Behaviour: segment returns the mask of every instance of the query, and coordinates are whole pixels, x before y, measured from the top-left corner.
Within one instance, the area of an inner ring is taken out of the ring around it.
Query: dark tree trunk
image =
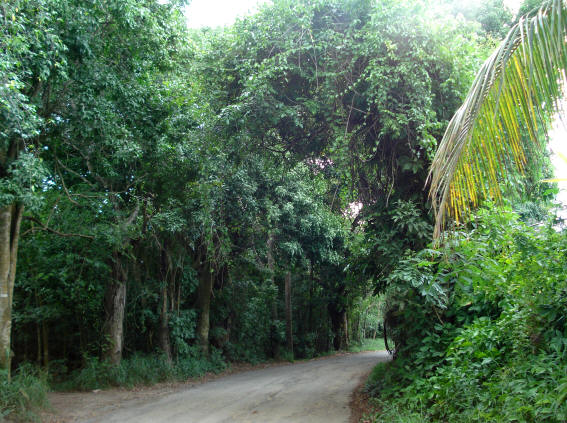
[[[209,340],[210,318],[210,303],[213,284],[213,274],[209,261],[204,261],[199,264],[199,276],[198,299],[198,306],[200,313],[197,328],[197,333],[200,346],[203,353],[208,356],[209,352]]]
[[[309,289],[308,312],[307,320],[308,324],[308,328],[307,332],[316,331],[314,330],[313,307],[313,302],[314,280],[314,274],[313,261],[311,258],[310,263],[310,272]]]
[[[340,350],[341,346],[341,338],[340,334],[341,324],[341,313],[337,310],[335,306],[330,303],[328,307],[329,314],[331,321],[331,327],[333,335],[333,347],[335,351]]]
[[[36,353],[37,358],[36,361],[38,366],[41,365],[42,357],[42,345],[41,330],[41,326],[39,322],[36,322],[36,326],[37,344],[37,355]]]
[[[342,320],[341,341],[341,349],[346,350],[348,349],[350,341],[349,336],[348,320],[348,316],[346,310],[342,312]]]
[[[286,331],[287,347],[293,358],[293,338],[292,315],[291,288],[291,273],[288,271],[285,276],[285,299],[286,327]]]
[[[160,347],[164,353],[168,361],[171,362],[172,358],[170,341],[168,319],[168,305],[167,284],[162,289],[162,301],[160,313],[160,330],[159,337]]]
[[[37,357],[36,361],[38,366],[40,366],[42,361],[42,342],[41,329],[41,325],[40,321],[36,321],[36,325],[37,345]],[[36,307],[41,307],[41,303],[36,289],[35,293]]]
[[[278,318],[278,303],[277,286],[276,288],[276,294],[273,299],[271,307],[271,320],[272,320],[270,328],[270,340],[271,354],[273,358],[279,358],[279,341],[277,324]],[[268,269],[270,273],[270,283],[275,286],[274,276],[275,268],[275,261],[273,255],[274,234],[270,232],[266,243],[267,249],[267,259]]]
[[[170,267],[166,249],[166,244],[164,241],[164,246],[162,250],[161,258],[162,278],[162,289],[161,291],[162,299],[160,311],[160,316],[159,339],[160,347],[164,353],[168,361],[171,362],[172,358],[170,341],[168,316],[168,278],[170,274]]]
[[[47,371],[49,367],[49,353],[48,332],[48,327],[46,321],[42,322],[42,328],[43,350],[43,366]]]
[[[329,304],[328,309],[329,314],[331,319],[332,331],[334,336],[333,339],[333,346],[335,350],[343,350],[348,348],[348,326],[347,313],[345,309],[340,308],[335,304]]]

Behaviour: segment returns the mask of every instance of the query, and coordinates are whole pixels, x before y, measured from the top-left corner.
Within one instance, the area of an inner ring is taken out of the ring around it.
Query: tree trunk
[[[13,291],[15,279],[18,247],[20,228],[24,206],[14,204],[0,208],[0,369],[5,369],[8,373],[8,378],[10,377],[11,353],[11,312],[13,301]]]
[[[331,321],[331,327],[333,335],[333,347],[335,351],[339,351],[341,347],[341,314],[336,308],[333,304],[329,304],[328,308],[329,314]]]
[[[162,300],[160,312],[160,319],[159,338],[160,346],[166,357],[169,363],[172,361],[171,346],[170,341],[168,319],[168,278],[170,273],[170,269],[166,249],[166,244],[164,240],[164,247],[162,250],[161,258],[162,276]]]
[[[105,308],[106,314],[105,331],[108,343],[104,354],[104,358],[114,365],[119,365],[122,357],[123,341],[123,328],[126,299],[126,290],[127,272],[123,265],[122,260],[118,253],[114,253],[113,275],[113,279],[107,288],[105,295]]]
[[[37,357],[36,361],[38,366],[40,366],[42,361],[42,344],[41,329],[41,325],[39,321],[36,321],[36,325],[37,345]],[[40,308],[41,304],[38,294],[36,289],[35,293],[36,307]]]
[[[274,236],[270,231],[266,244],[267,248],[267,263],[270,274],[269,278],[272,285],[275,285],[274,275],[275,271],[275,261],[273,256],[273,252]],[[275,326],[276,322],[278,319],[278,311],[277,302],[278,304],[277,293],[273,300],[272,305],[272,326],[276,327]]]
[[[160,346],[166,357],[169,363],[172,361],[171,347],[170,342],[169,330],[168,321],[168,300],[167,286],[164,281],[164,286],[162,289],[162,302],[160,314],[160,331],[159,336],[160,342]]]
[[[210,317],[210,303],[213,284],[213,273],[210,264],[206,261],[200,264],[199,269],[198,305],[200,312],[197,328],[197,333],[200,346],[204,355],[208,356],[209,352],[209,339]]]
[[[274,280],[275,262],[273,255],[274,234],[270,232],[266,243],[267,249],[267,263],[270,274],[269,278],[271,285],[275,287],[276,291],[276,295],[274,295],[271,307],[270,343],[272,357],[277,359],[280,356],[279,351],[280,344],[279,342],[277,320],[278,322],[278,302],[277,287]]]
[[[348,322],[348,318],[346,310],[343,312],[341,338],[341,349],[346,350],[348,350],[349,344],[349,335]]]
[[[308,328],[307,332],[315,332],[314,326],[313,311],[313,302],[314,280],[314,272],[313,261],[314,260],[310,259],[310,278],[309,283],[308,316],[307,318]]]
[[[342,309],[342,306],[335,304],[329,304],[328,309],[329,315],[331,319],[332,331],[334,336],[333,341],[333,346],[335,350],[343,350],[348,348],[349,341],[348,338],[348,326],[347,311]]]
[[[42,328],[43,350],[43,366],[45,370],[48,370],[49,366],[49,354],[48,333],[48,328],[47,324],[44,320],[42,323]]]
[[[288,271],[285,276],[285,297],[286,329],[287,347],[293,358],[293,340],[292,315],[291,292],[291,273]]]
[[[41,364],[42,356],[42,346],[41,331],[41,327],[39,322],[36,322],[36,326],[37,344],[37,355],[36,353],[37,358],[36,361],[38,366],[42,365]]]

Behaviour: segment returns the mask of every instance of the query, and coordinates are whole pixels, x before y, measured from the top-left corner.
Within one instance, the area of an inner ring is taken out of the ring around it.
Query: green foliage
[[[398,359],[376,369],[368,385],[369,392],[379,396],[384,412],[374,421],[387,421],[401,409],[403,415],[419,414],[424,421],[541,421],[558,422],[566,419],[567,407],[564,400],[564,383],[567,370],[567,327],[564,317],[567,287],[563,276],[567,270],[563,256],[567,243],[566,235],[545,227],[534,229],[525,225],[510,211],[500,210],[496,213],[484,211],[477,217],[472,230],[457,234],[445,249],[421,252],[403,261],[393,275],[412,275],[406,279],[395,276],[397,291],[390,293],[392,308],[387,312],[394,315],[390,320],[396,342]],[[417,277],[438,285],[441,290],[423,291],[422,284],[410,285]]]
[[[184,357],[190,355],[191,349],[190,345],[196,338],[196,329],[197,315],[196,310],[192,309],[184,310],[178,313],[172,313],[169,318],[170,335],[173,346],[174,349],[179,356]]]
[[[142,355],[138,354],[121,361],[120,366],[115,366],[110,363],[102,361],[95,357],[85,357],[85,363],[82,369],[76,371],[69,375],[64,382],[54,384],[56,388],[62,390],[76,390],[87,391],[95,389],[103,389],[118,386],[122,386],[131,388],[136,386],[149,385],[169,381],[184,381],[190,378],[197,378],[210,372],[218,374],[228,366],[221,356],[219,350],[214,350],[209,358],[201,357],[198,348],[194,347],[187,351],[183,358],[170,362],[163,355]]]
[[[537,12],[539,8],[546,4],[548,0],[524,0],[521,5],[517,14],[516,19],[517,20],[524,15],[528,15],[532,16]]]
[[[452,118],[432,162],[429,180],[431,184],[430,195],[436,216],[435,237],[441,237],[446,223],[467,221],[471,211],[486,201],[501,200],[505,191],[522,191],[522,185],[515,183],[516,176],[526,169],[528,174],[543,167],[539,162],[545,154],[545,144],[542,140],[542,134],[547,135],[557,111],[562,109],[560,102],[564,88],[561,83],[566,52],[561,48],[550,48],[551,45],[562,47],[566,32],[567,10],[565,3],[559,0],[549,0],[535,15],[520,19],[510,30],[504,39],[480,68],[463,103]],[[502,184],[503,178],[512,183]]]
[[[16,421],[39,421],[39,417],[35,413],[47,405],[47,394],[49,387],[47,381],[47,374],[29,365],[25,365],[20,367],[9,381],[3,372],[0,373],[0,421],[7,417]]]
[[[366,338],[357,343],[353,343],[353,344],[349,346],[349,352],[378,351],[386,350],[385,349],[384,341],[382,337],[381,337],[373,339],[371,338]]]
[[[255,362],[276,358],[310,358],[332,350],[347,349],[349,341],[361,341],[354,349],[383,348],[379,340],[385,325],[399,352],[410,351],[421,341],[420,322],[436,321],[443,329],[431,331],[426,345],[447,346],[460,335],[461,323],[438,320],[452,310],[452,280],[440,278],[440,256],[431,249],[413,256],[431,237],[431,218],[423,184],[435,147],[485,51],[485,32],[472,19],[492,26],[495,1],[465,22],[419,1],[321,0],[277,0],[225,30],[187,31],[182,13],[183,1],[142,0],[91,2],[72,0],[16,0],[1,6],[0,63],[0,205],[17,202],[26,204],[14,301],[14,363],[36,362],[44,365],[54,386],[84,390],[179,380],[224,368],[224,359]],[[112,288],[125,287],[123,362],[114,366],[103,358],[108,351],[113,313]],[[290,274],[293,351],[285,351],[284,279]],[[494,294],[476,314],[489,310],[487,325],[499,317],[501,295]],[[423,350],[416,363],[433,368],[443,357]],[[476,341],[479,346],[495,342],[493,333]],[[210,344],[212,353],[207,359],[198,351]],[[18,153],[4,159],[10,148]]]
[[[503,0],[485,0],[475,2],[465,3],[458,1],[448,1],[452,8],[454,14],[462,14],[466,19],[477,22],[481,25],[482,31],[486,33],[489,37],[493,37],[499,40],[503,38],[509,30],[513,15]]]
[[[234,333],[229,342],[225,347],[228,358],[235,361],[242,361],[254,363],[264,361],[272,355],[273,343],[279,344],[284,342],[284,325],[282,321],[274,321],[272,315],[272,309],[277,298],[277,287],[270,283],[258,284],[251,281],[233,281],[230,287],[224,291],[227,301],[235,301],[230,308],[230,313],[234,316],[231,328]]]
[[[294,355],[291,351],[287,350],[283,350],[280,355],[281,359],[288,362],[293,363],[295,360]]]
[[[64,75],[66,63],[64,53],[66,49],[55,28],[56,17],[52,9],[54,1],[38,1],[18,0],[3,3],[0,9],[0,18],[2,25],[0,33],[0,121],[0,205],[4,206],[17,202],[33,209],[38,207],[38,194],[46,176],[46,171],[38,156],[41,152],[38,138],[44,127],[45,115],[36,95],[42,85],[56,75]]]

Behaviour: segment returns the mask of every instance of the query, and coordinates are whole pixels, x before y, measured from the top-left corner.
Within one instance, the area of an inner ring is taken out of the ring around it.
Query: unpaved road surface
[[[273,367],[240,373],[221,378],[155,399],[132,400],[123,404],[120,408],[109,413],[85,420],[90,423],[106,422],[111,423],[182,423],[260,422],[295,423],[303,422],[316,423],[348,423],[351,413],[349,402],[354,389],[361,383],[361,379],[380,361],[388,360],[389,356],[385,351],[342,355],[290,365]]]

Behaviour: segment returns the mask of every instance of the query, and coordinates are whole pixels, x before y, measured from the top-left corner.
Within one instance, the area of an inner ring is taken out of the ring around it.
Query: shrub
[[[95,357],[86,357],[84,367],[72,373],[68,379],[56,387],[62,390],[79,390],[86,391],[96,389],[103,389],[116,386],[132,387],[142,385],[149,385],[169,381],[180,381],[195,377],[199,377],[209,372],[220,372],[226,368],[226,364],[219,350],[213,348],[209,358],[201,356],[198,347],[189,347],[183,358],[170,362],[163,355],[145,355],[137,354],[122,360],[118,367]]]
[[[489,213],[483,211],[472,230],[456,236],[445,250],[426,250],[407,257],[393,274],[387,291],[392,332],[397,339],[398,355],[394,362],[377,367],[368,382],[367,389],[371,394],[380,396],[379,405],[382,412],[371,417],[370,421],[415,421],[483,422],[487,421],[562,422],[567,420],[567,324],[565,314],[567,307],[567,262],[564,255],[567,250],[567,235],[548,228],[535,229],[524,225],[510,212]]]
[[[5,372],[0,372],[0,421],[7,416],[16,421],[39,421],[39,417],[34,413],[38,410],[46,406],[48,402],[47,397],[48,387],[46,374],[29,365],[20,366],[9,382]]]

